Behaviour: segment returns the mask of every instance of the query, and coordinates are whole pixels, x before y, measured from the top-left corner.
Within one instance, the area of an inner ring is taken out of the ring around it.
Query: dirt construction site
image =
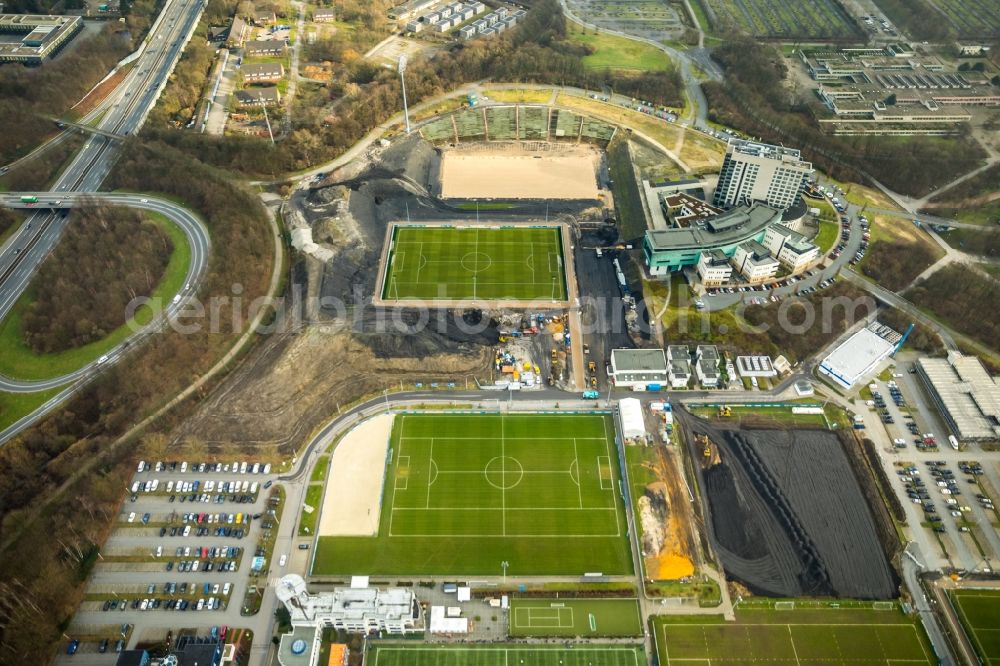
[[[680,470],[680,452],[660,445],[653,445],[644,452],[641,466],[649,481],[643,484],[642,493],[636,502],[642,537],[642,552],[646,577],[651,580],[680,580],[695,574],[695,563],[701,559],[697,554],[694,519],[685,481]]]
[[[711,544],[729,579],[747,588],[751,593],[778,597],[827,596],[886,600],[898,595],[898,579],[889,561],[882,514],[874,513],[863,485],[872,486],[872,479],[861,478],[837,434],[823,430],[725,428],[683,412],[683,435],[697,464],[702,494],[707,501],[706,527]]]
[[[372,302],[388,226],[401,221],[467,222],[476,218],[476,210],[444,200],[437,193],[443,151],[416,133],[374,146],[343,167],[301,183],[286,196],[275,186],[269,203],[290,227],[294,246],[296,234],[307,233],[308,247],[296,253],[272,330],[211,394],[205,397],[197,413],[174,431],[169,444],[178,450],[288,455],[296,450],[310,433],[339,409],[367,394],[417,384],[465,382],[473,376],[490,382],[500,320],[511,312],[498,305],[440,308],[429,320],[419,310],[402,307],[382,307]],[[581,225],[604,225],[605,210],[599,201],[557,199],[517,201],[488,213],[498,224],[572,220]],[[596,160],[594,147],[558,144],[560,155],[579,150]],[[588,162],[588,182],[605,177],[606,168],[595,178],[593,162]],[[615,287],[613,272],[607,283]]]

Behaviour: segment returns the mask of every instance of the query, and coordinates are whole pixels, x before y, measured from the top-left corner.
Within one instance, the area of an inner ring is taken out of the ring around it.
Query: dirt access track
[[[821,430],[736,429],[717,427],[688,413],[677,412],[693,456],[698,457],[693,434],[706,434],[718,448],[719,460],[700,471],[702,492],[707,496],[707,532],[728,576],[743,583],[756,594],[781,597],[828,596],[868,599],[888,599],[898,595],[898,579],[881,547],[875,519],[838,437],[833,433]]]

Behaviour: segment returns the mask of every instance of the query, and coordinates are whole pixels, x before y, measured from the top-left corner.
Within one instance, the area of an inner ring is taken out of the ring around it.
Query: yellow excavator
[[[732,417],[732,410],[730,406],[726,405],[719,406],[718,415],[720,417]]]

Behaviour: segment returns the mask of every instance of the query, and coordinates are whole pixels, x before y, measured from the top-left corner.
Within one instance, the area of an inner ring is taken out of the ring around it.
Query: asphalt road
[[[191,261],[185,279],[185,286],[178,301],[166,304],[161,315],[106,354],[104,363],[96,360],[68,374],[43,380],[22,380],[0,376],[0,390],[15,393],[28,393],[73,384],[37,411],[0,432],[0,442],[5,441],[35,421],[50,408],[64,399],[82,383],[115,362],[126,350],[160,329],[167,319],[183,309],[194,295],[207,266],[210,252],[210,240],[207,228],[192,212],[169,200],[133,194],[112,194],[92,192],[75,192],[71,193],[30,193],[39,197],[39,204],[51,208],[52,212],[46,214],[61,220],[65,210],[74,206],[76,198],[84,198],[97,203],[125,206],[156,212],[166,217],[178,226],[186,236],[191,252]],[[15,208],[25,207],[20,201],[21,192],[0,196],[0,205]],[[21,293],[12,291],[0,295],[0,308],[7,312]],[[31,277],[27,275],[22,278],[26,283]]]

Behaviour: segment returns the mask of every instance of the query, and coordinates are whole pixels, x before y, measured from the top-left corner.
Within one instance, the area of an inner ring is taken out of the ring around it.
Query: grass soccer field
[[[560,647],[514,645],[484,646],[480,647],[468,646],[453,647],[443,646],[375,646],[370,648],[366,656],[366,663],[370,666],[582,666],[646,666],[646,660],[641,648],[629,646],[604,646],[589,644],[568,649]]]
[[[541,300],[564,301],[567,297],[560,227],[430,227],[396,226],[392,233],[382,292],[383,300]]]
[[[523,598],[512,600],[509,615],[509,634],[514,637],[628,637],[641,636],[643,632],[637,599],[545,599]]]
[[[988,666],[1000,664],[1000,590],[985,590],[965,589],[963,590],[954,590],[951,594],[962,623],[982,662]]]
[[[937,664],[921,626],[896,608],[889,610],[823,608],[807,610],[737,610],[736,623],[724,621],[721,616],[695,617],[659,617],[655,619],[657,647],[662,666],[734,666],[765,661],[770,666],[802,666],[806,664],[865,666],[914,666]]]
[[[509,575],[580,574],[591,572],[623,574],[632,572],[622,503],[612,421],[605,415],[428,415],[406,414],[395,416],[377,537],[319,537],[313,574],[501,574],[504,561]]]

